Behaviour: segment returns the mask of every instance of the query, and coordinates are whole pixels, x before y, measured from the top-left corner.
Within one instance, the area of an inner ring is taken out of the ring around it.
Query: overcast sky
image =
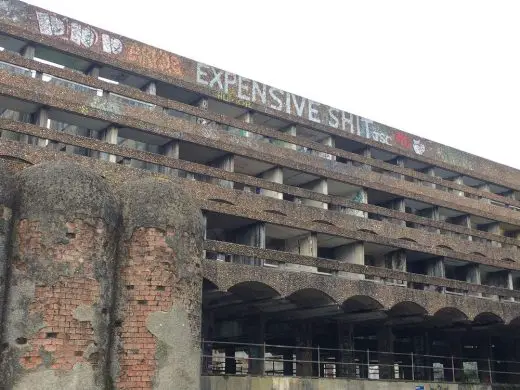
[[[319,1],[295,0],[232,1],[228,0],[167,1],[163,0],[132,1],[114,0],[28,0],[29,3],[78,19],[87,23],[173,52],[374,120],[520,169],[520,125],[517,119],[520,87],[520,2],[503,0],[487,1],[472,0],[444,1],[365,0],[353,1],[323,0]]]

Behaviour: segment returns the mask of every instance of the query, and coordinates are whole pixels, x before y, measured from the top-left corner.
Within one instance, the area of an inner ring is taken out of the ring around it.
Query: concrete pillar
[[[484,283],[491,286],[498,287],[513,290],[514,288],[513,284],[513,280],[511,271],[507,270],[492,272],[487,274],[486,283]],[[505,301],[509,301],[514,300],[513,298],[504,298]],[[497,296],[492,296],[492,298],[497,300],[500,298]]]
[[[368,218],[368,213],[364,211],[355,209],[348,208],[340,205],[331,205],[331,210],[337,211],[344,214],[355,216],[362,218]],[[357,203],[368,204],[368,195],[366,189],[360,188],[354,195],[351,200]]]
[[[292,349],[285,348],[283,352],[283,375],[286,376],[291,376],[291,378],[294,374],[294,353]]]
[[[317,257],[317,234],[313,232],[309,232],[299,236],[292,237],[286,240],[285,241],[285,252],[293,253],[305,256]],[[295,264],[284,264],[283,267],[292,271],[299,271],[316,272],[317,268],[315,267]]]
[[[312,359],[313,355],[312,350],[312,323],[307,321],[301,323],[297,329],[296,340],[297,349],[296,347],[296,376],[301,377],[308,377],[312,376]]]
[[[465,227],[466,228],[470,229],[472,228],[471,223],[471,216],[469,215],[463,215],[459,216],[450,218],[447,222]],[[467,241],[472,241],[472,238],[473,239],[471,235],[463,235],[463,238],[469,240]],[[454,232],[449,233],[453,236],[459,236],[461,235],[455,232]]]
[[[452,361],[453,367],[449,367],[450,371],[449,375],[445,375],[449,381],[453,381],[453,375],[455,378],[455,382],[461,382],[463,378],[464,374],[463,367],[463,361],[462,357],[464,356],[462,345],[462,341],[460,335],[454,335],[451,337],[449,337],[449,343],[451,351],[451,356],[454,356]]]
[[[261,222],[257,223],[254,223],[248,226],[239,229],[235,232],[236,236],[236,243],[261,248],[265,248],[266,239],[265,234],[265,224]],[[233,258],[235,263],[252,265],[259,266],[263,265],[263,260],[255,257],[236,255]]]
[[[426,275],[434,277],[445,278],[445,270],[444,257],[435,257],[437,258],[430,259],[426,261]],[[445,287],[433,286],[426,286],[424,290],[428,290],[435,291],[445,293],[446,290]]]
[[[162,149],[162,154],[170,158],[175,159],[179,159],[179,143],[177,140],[173,140],[163,146]],[[179,170],[168,167],[161,167],[162,171],[162,173],[170,176],[177,177],[178,175],[178,171]]]
[[[118,128],[112,125],[113,126],[110,126],[106,129],[100,132],[100,139],[104,142],[117,145],[118,141]],[[109,154],[105,153],[99,153],[100,159],[109,161],[115,163],[116,161],[116,156],[114,155]]]
[[[341,321],[337,321],[338,339],[338,349],[339,347],[338,362],[336,372],[337,377],[341,377],[356,378],[356,372],[354,336],[354,324],[347,324]]]
[[[394,358],[393,354],[394,350],[394,344],[395,338],[391,327],[387,325],[382,325],[377,332],[379,369],[379,379],[395,379],[394,370]]]
[[[358,264],[363,265],[365,264],[364,251],[364,242],[356,242],[351,244],[341,246],[334,249],[333,257],[340,262],[352,264]],[[362,280],[366,277],[364,274],[360,274],[342,271],[338,271],[338,276],[344,277],[350,279]]]
[[[406,209],[405,204],[405,199],[403,198],[397,198],[399,199],[394,199],[386,203],[384,206],[392,210],[405,213]],[[406,226],[406,221],[400,219],[392,218],[384,218],[388,221],[395,224],[402,226]]]
[[[249,374],[257,376],[263,376],[265,373],[265,349],[264,345],[265,341],[265,318],[260,316],[255,318],[253,323],[251,324],[249,336],[251,341],[250,342],[254,344],[260,344],[260,346],[251,346],[249,349]]]
[[[406,158],[402,156],[397,156],[397,157],[390,161],[390,163],[402,168],[406,167],[405,166],[405,164]],[[398,173],[392,173],[391,175],[397,179],[401,180],[405,180],[405,175]]]
[[[48,128],[48,123],[49,119],[48,110],[45,108],[40,108],[34,115],[33,124],[40,127],[44,128]],[[46,147],[49,142],[47,139],[43,139],[37,138],[37,145],[41,147]]]
[[[469,283],[481,285],[481,278],[480,265],[478,264],[469,264],[463,267],[463,272],[465,272],[465,281]],[[470,293],[470,295],[476,296],[478,297],[482,297],[482,293]]]
[[[406,272],[407,268],[406,259],[407,261],[406,254],[406,250],[401,249],[399,250],[393,251],[386,254],[384,259],[385,261],[385,267],[389,269],[401,271]],[[396,280],[392,279],[388,279],[387,282],[391,284],[396,284],[400,286],[406,286],[406,281]]]
[[[359,154],[364,157],[369,158],[373,157],[372,156],[372,151],[370,147],[365,147],[367,148],[362,149]],[[363,163],[362,168],[365,170],[371,171],[372,170],[372,166],[364,164]]]
[[[418,211],[417,214],[418,215],[423,217],[428,218],[434,221],[439,221],[440,219],[440,215],[439,208],[438,206],[434,206],[432,207],[423,209]],[[430,226],[420,226],[420,229],[423,230],[433,233],[440,234],[440,229]]]
[[[452,179],[453,182],[457,184],[461,185],[465,184],[463,182],[463,176],[457,176]],[[465,196],[464,191],[456,190],[457,189],[452,189],[452,192],[457,195],[460,196]]]
[[[295,144],[290,143],[283,141],[274,139],[273,138],[272,143],[288,149],[295,150],[297,150],[297,145]],[[288,135],[295,136],[297,135],[297,129],[295,125],[291,125],[285,128],[281,129],[279,131]]]
[[[480,382],[486,384],[492,383],[492,375],[489,371],[489,363],[488,359],[492,359],[491,352],[491,342],[490,337],[481,337],[479,341],[477,353],[478,353],[478,359],[477,363]],[[493,370],[493,367],[490,368]]]
[[[207,165],[217,168],[222,169],[228,172],[234,172],[234,154],[227,154],[212,161]],[[220,186],[226,188],[233,189],[234,183],[231,181],[216,178],[211,180],[212,183]]]
[[[428,167],[422,170],[422,172],[426,175],[430,176],[431,177],[435,177],[435,168],[433,167]],[[434,183],[433,183],[422,181],[422,185],[428,187],[432,188],[436,188],[436,184]]]
[[[301,185],[301,187],[322,194],[328,194],[328,184],[327,179],[318,179]],[[310,206],[319,208],[328,209],[328,204],[326,203],[308,199],[302,199],[302,204]]]
[[[486,231],[493,234],[499,235],[503,235],[501,227],[499,222],[496,222],[486,225]],[[495,247],[500,247],[503,245],[499,242],[495,241],[491,241],[492,246]]]
[[[421,380],[428,381],[433,380],[432,365],[431,360],[428,355],[430,355],[430,344],[429,335],[427,331],[422,334],[413,336],[414,367],[414,378],[417,380]]]
[[[477,187],[478,190],[485,192],[490,192],[490,185],[487,183],[485,183]],[[491,200],[487,198],[481,198],[480,201],[486,203],[490,204],[491,202]]]
[[[232,345],[226,345],[225,350],[225,374],[234,375],[236,374],[236,364],[235,351],[235,347]]]
[[[336,156],[327,153],[316,151],[314,151],[313,154],[325,159],[332,161],[336,161]],[[335,139],[331,136],[327,136],[327,137],[320,141],[320,143],[327,146],[334,147],[335,145]]]
[[[268,170],[259,175],[262,179],[268,180],[275,183],[283,184],[283,171],[281,167],[275,167]],[[282,200],[283,198],[283,193],[278,192],[269,190],[261,189],[260,194],[270,197]]]

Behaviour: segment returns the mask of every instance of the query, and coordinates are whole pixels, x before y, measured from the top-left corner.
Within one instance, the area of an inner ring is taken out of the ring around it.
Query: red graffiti
[[[400,146],[404,148],[409,149],[412,147],[412,142],[410,138],[405,134],[401,132],[396,132],[394,136],[395,142]]]

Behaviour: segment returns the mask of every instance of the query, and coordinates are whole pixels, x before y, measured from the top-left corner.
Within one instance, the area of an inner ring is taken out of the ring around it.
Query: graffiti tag
[[[75,44],[87,48],[91,48],[96,45],[100,45],[103,52],[117,55],[122,53],[123,47],[122,41],[105,33],[99,34],[97,30],[90,26],[81,24],[75,21],[71,21],[67,18],[45,12],[41,12],[37,11],[36,14],[40,33],[44,35],[62,38]]]

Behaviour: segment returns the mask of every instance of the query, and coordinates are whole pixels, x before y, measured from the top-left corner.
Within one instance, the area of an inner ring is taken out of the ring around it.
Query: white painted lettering
[[[202,69],[204,68],[208,68],[200,63],[197,63],[197,68],[196,79],[197,83],[205,85],[207,85],[210,83],[204,79],[208,74],[207,72]]]
[[[338,128],[339,124],[339,120],[337,116],[338,112],[338,110],[331,107],[329,107],[329,111],[328,112],[329,114],[329,118],[328,125],[335,128]]]
[[[293,94],[291,94],[294,106],[296,110],[296,114],[301,117],[303,117],[306,100],[305,98],[301,98],[301,102],[300,105],[298,105],[297,96]]]
[[[260,96],[261,101],[264,106],[267,102],[267,89],[265,84],[258,83],[254,80],[252,83],[252,101],[256,103],[256,95]]]
[[[352,114],[348,113],[344,111],[341,111],[341,120],[342,124],[341,126],[342,130],[347,131],[351,131],[349,132],[354,133],[352,118]]]
[[[286,100],[285,98],[286,104],[286,112],[289,114],[291,114],[291,94],[287,92],[281,91],[286,94]]]
[[[245,84],[245,82],[250,82],[250,80],[248,79],[243,78],[240,76],[238,76],[238,98],[244,100],[249,101],[252,99],[248,96],[249,92],[249,85]]]
[[[273,100],[277,103],[276,105],[272,104],[269,106],[272,108],[281,111],[283,107],[283,102],[282,104],[281,96],[278,96],[274,93],[280,93],[284,92],[276,88],[270,87],[269,90],[269,94]]]
[[[309,100],[308,107],[308,119],[317,123],[321,123],[321,118],[320,120],[318,108],[320,104],[313,101]]]
[[[229,92],[229,86],[232,85],[236,85],[237,81],[237,77],[236,74],[225,72],[224,81],[224,92],[227,93]]]
[[[213,77],[210,82],[209,85],[210,88],[213,88],[215,84],[218,84],[220,90],[224,89],[224,87],[222,83],[222,79],[221,78],[223,74],[223,71],[215,69],[216,68],[211,67],[211,69],[213,73]]]
[[[77,23],[73,22],[71,25],[71,41],[78,45],[83,46],[89,48],[94,45],[97,39],[97,33],[91,28],[87,26],[82,26]]]

